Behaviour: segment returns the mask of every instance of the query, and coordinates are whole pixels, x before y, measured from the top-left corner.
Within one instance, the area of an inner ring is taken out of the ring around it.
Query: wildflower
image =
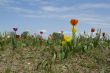
[[[18,29],[19,28],[14,28],[12,29],[16,32]]]
[[[76,19],[71,19],[70,22],[73,26],[76,26],[78,22],[78,20]]]
[[[72,32],[75,33],[76,33],[77,29],[76,28],[72,28]]]
[[[71,41],[71,36],[64,35],[64,41],[69,42]]]
[[[95,32],[95,28],[91,28],[91,32]]]

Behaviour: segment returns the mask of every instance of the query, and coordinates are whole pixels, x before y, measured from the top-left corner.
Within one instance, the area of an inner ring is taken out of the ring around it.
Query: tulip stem
[[[75,48],[76,46],[76,39],[75,32],[72,32],[72,41],[74,45]],[[74,30],[74,25],[73,28]]]
[[[91,32],[90,38],[94,37],[93,36],[93,32]]]

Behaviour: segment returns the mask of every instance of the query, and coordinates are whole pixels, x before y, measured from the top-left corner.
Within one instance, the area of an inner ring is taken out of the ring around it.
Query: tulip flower
[[[14,28],[12,29],[16,32],[18,29],[19,28]]]
[[[105,32],[104,33],[103,31],[102,36],[105,37]]]
[[[13,28],[13,29],[16,35],[16,31],[19,29],[17,28]]]
[[[95,28],[91,28],[91,32],[95,32]]]
[[[90,37],[92,38],[93,36],[93,32],[97,31],[96,30],[95,28],[91,28],[91,33]]]
[[[76,28],[72,28],[72,32],[75,33],[76,33],[77,29]]]
[[[40,32],[41,36],[43,33],[41,30]]]
[[[76,39],[75,34],[77,29],[75,27],[78,23],[78,19],[71,19],[70,22],[72,25],[73,26],[72,31],[72,42],[75,44],[74,47],[76,46]],[[73,38],[74,38],[74,39],[73,40]]]
[[[71,19],[70,22],[73,26],[76,26],[78,24],[78,20],[76,19]]]
[[[69,42],[70,42],[72,38],[71,37],[71,36],[64,35],[64,41]]]

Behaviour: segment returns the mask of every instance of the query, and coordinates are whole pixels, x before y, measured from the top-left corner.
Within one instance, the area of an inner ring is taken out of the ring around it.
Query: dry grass
[[[18,48],[13,51],[11,48],[5,49],[7,50],[0,51],[0,73],[109,73],[110,71],[110,47],[106,48],[95,48],[90,50],[85,53],[82,52],[76,53],[75,54],[70,56],[66,59],[65,59],[62,61],[61,61],[58,59],[54,62],[51,61],[51,53],[48,51],[49,49],[45,47],[41,47],[43,48]],[[60,49],[56,47],[54,47],[57,49]]]

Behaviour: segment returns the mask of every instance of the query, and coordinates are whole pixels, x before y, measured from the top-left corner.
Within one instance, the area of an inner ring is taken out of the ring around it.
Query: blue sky
[[[76,28],[78,33],[80,32],[80,33],[84,31],[90,32],[90,28],[94,27],[98,29],[99,28],[100,28],[105,32],[110,33],[110,0],[0,0],[0,32],[11,31],[13,27],[17,27],[18,29],[18,33],[20,33],[24,31],[29,31],[32,33],[39,33],[40,29],[41,30],[45,31],[45,35],[47,35],[53,32],[58,32],[62,30],[66,33],[70,34],[71,30],[72,27],[69,22],[71,18],[76,18],[80,21],[79,22]]]

